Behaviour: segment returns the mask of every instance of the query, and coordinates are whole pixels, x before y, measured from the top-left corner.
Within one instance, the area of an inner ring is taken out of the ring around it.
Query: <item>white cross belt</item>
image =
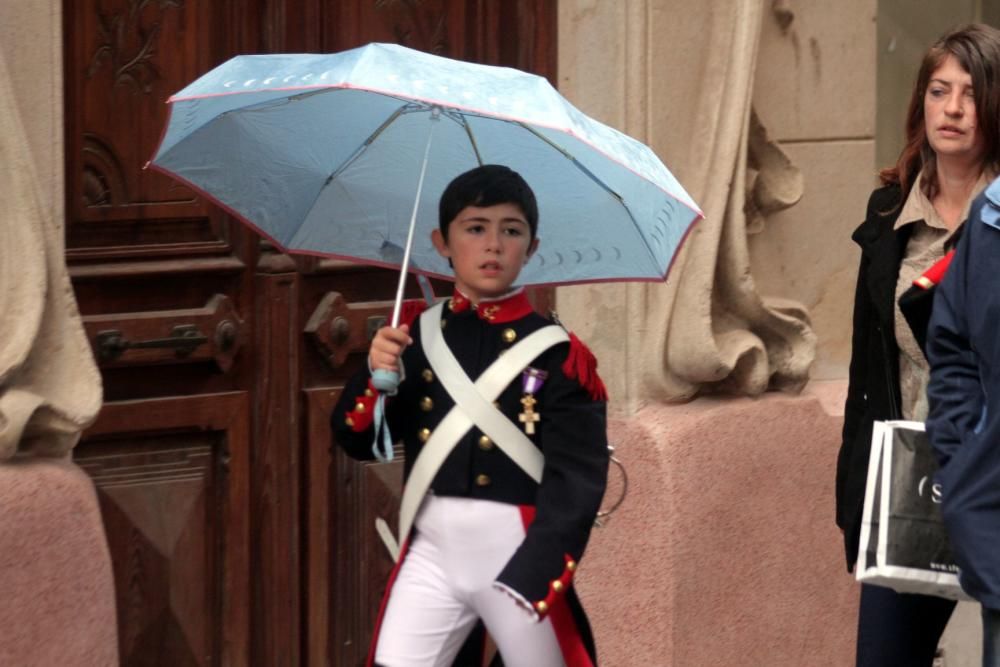
[[[456,404],[438,425],[416,458],[404,490],[400,512],[399,533],[401,545],[408,537],[417,510],[440,467],[459,441],[473,426],[477,427],[536,482],[541,481],[544,459],[542,453],[510,419],[494,406],[493,402],[530,362],[552,346],[570,340],[567,332],[560,326],[550,325],[535,331],[498,358],[473,383],[464,371],[443,338],[440,325],[443,302],[421,314],[421,342],[426,357],[432,369]]]

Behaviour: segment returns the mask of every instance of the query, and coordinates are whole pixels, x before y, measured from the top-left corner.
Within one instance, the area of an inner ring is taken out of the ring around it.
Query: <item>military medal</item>
[[[527,367],[522,374],[522,384],[524,395],[520,400],[525,409],[519,415],[519,421],[523,423],[526,434],[531,435],[535,434],[535,423],[540,420],[540,413],[533,410],[537,400],[534,395],[541,387],[547,376],[546,372],[531,367]]]

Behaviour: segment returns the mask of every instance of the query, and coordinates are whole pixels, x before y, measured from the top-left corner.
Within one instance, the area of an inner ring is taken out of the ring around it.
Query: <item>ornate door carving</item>
[[[242,225],[179,184],[143,167],[155,148],[166,120],[165,98],[208,69],[237,53],[336,51],[373,41],[389,41],[468,60],[519,67],[555,77],[555,0],[236,0],[69,0],[64,1],[67,254],[76,293],[104,378],[107,407],[76,450],[77,461],[92,475],[99,490],[116,573],[123,665],[356,665],[362,662],[391,560],[373,529],[377,516],[393,525],[402,467],[354,463],[330,448],[329,415],[344,380],[361,365],[371,327],[387,314],[396,283],[392,272],[328,260],[293,258],[275,252]],[[535,299],[544,308],[552,295],[543,291]]]

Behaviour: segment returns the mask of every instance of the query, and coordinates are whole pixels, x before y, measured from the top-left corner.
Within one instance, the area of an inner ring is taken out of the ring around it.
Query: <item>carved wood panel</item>
[[[465,34],[463,29],[466,17],[466,8],[470,3],[450,0],[375,0],[333,3],[325,17],[323,49],[331,52],[375,42],[391,42],[441,55],[447,55],[465,52]]]
[[[75,450],[75,461],[92,477],[97,488],[114,568],[118,614],[120,654],[123,665],[168,666],[245,664],[248,623],[247,605],[248,551],[247,495],[248,477],[248,402],[245,393],[231,393],[206,396],[109,403]]]
[[[339,390],[316,389],[304,391],[306,410],[306,445],[303,460],[305,491],[304,504],[303,589],[305,598],[303,628],[306,640],[304,650],[304,665],[335,665],[343,663],[331,661],[331,630],[348,624],[341,618],[348,616],[332,613],[332,592],[340,587],[340,578],[335,576],[331,568],[338,545],[332,539],[331,487],[332,457],[329,423],[329,415],[339,395]]]
[[[356,47],[371,42],[394,42],[424,51],[474,62],[515,67],[547,77],[555,84],[557,0],[354,0],[324,4],[321,50],[331,52]]]
[[[288,272],[256,275],[255,290],[259,296],[254,317],[259,353],[255,359],[255,389],[252,417],[255,441],[251,476],[252,486],[250,511],[253,517],[251,544],[254,571],[252,621],[256,631],[251,638],[251,649],[255,665],[301,665],[301,588],[302,495],[300,385],[298,356],[300,352],[300,326],[296,318],[299,287],[299,274]]]
[[[65,3],[66,158],[67,168],[67,256],[72,260],[103,258],[110,256],[171,256],[226,252],[229,247],[227,219],[188,189],[160,174],[143,169],[157,145],[168,115],[165,99],[233,52],[234,46],[221,29],[228,3],[214,3],[201,0],[92,0]]]
[[[351,609],[354,613],[337,615],[332,621],[330,631],[334,665],[363,665],[373,634],[375,622],[386,585],[394,564],[389,552],[376,531],[376,519],[384,520],[394,535],[398,527],[398,514],[401,497],[403,465],[401,451],[397,451],[397,459],[391,463],[356,462],[338,451],[334,455],[333,473],[331,477],[333,499],[331,505],[335,518],[333,538],[336,546],[331,569],[336,583],[330,604],[333,609]]]

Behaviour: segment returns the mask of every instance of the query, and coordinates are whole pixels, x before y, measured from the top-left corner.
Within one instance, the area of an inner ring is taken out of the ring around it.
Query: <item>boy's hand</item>
[[[369,364],[372,371],[380,369],[399,372],[399,358],[405,348],[413,342],[408,334],[409,325],[404,324],[397,328],[386,326],[379,329],[372,341],[369,354]]]

